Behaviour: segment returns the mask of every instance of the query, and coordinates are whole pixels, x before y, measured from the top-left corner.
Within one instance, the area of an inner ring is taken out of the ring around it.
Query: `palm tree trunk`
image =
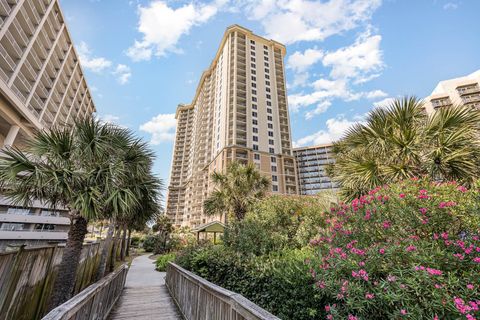
[[[126,250],[126,256],[128,257],[130,254],[131,238],[131,229],[128,229],[127,245]]]
[[[108,271],[111,272],[113,272],[115,268],[115,262],[120,260],[118,254],[117,256],[121,229],[119,226],[116,231],[112,248],[112,256],[109,262],[109,267]]]
[[[121,246],[120,255],[120,259],[121,261],[125,261],[126,251],[126,239],[127,229],[126,224],[123,224],[122,228],[123,230],[122,235]]]
[[[77,268],[79,264],[80,257],[85,236],[88,232],[87,227],[87,220],[80,216],[78,216],[72,219],[66,245],[64,249],[62,258],[52,290],[52,296],[49,303],[50,310],[54,308],[68,300],[71,296],[73,292],[75,283]]]
[[[95,280],[98,281],[104,276],[107,266],[107,260],[112,244],[113,236],[115,227],[115,223],[113,219],[112,219],[109,224],[106,238],[103,244],[100,260],[100,263],[96,273]]]

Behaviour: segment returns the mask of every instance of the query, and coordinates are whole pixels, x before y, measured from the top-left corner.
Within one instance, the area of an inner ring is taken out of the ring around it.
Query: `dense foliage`
[[[364,122],[356,124],[349,129],[343,138],[336,143],[334,149],[336,162],[330,172],[342,187],[341,192],[347,199],[352,199],[366,193],[373,188],[417,176],[427,176],[431,179],[447,181],[456,180],[467,186],[480,176],[479,160],[480,146],[479,139],[480,111],[462,106],[441,108],[431,115],[427,115],[422,101],[412,98],[395,99],[388,107],[373,109]]]
[[[194,247],[184,251],[177,258],[178,263],[207,279],[228,289],[238,292],[283,319],[473,319],[480,314],[480,241],[478,237],[480,221],[480,198],[478,188],[467,189],[455,183],[433,183],[423,179],[409,179],[390,186],[379,187],[348,204],[340,204],[325,212],[320,202],[314,200],[298,200],[294,197],[265,199],[255,207],[257,217],[249,213],[243,221],[236,223],[236,232],[227,235],[223,246]],[[310,244],[305,246],[305,239],[311,236]],[[309,222],[302,226],[301,220]]]
[[[166,254],[161,255],[156,259],[155,263],[157,272],[158,271],[165,272],[167,267],[168,263],[174,261],[176,256],[176,254],[174,253],[168,253]]]

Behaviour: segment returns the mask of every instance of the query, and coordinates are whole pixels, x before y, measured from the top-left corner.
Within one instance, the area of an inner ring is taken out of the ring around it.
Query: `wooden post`
[[[214,244],[216,244],[216,241],[217,237],[216,239],[217,233],[218,232],[214,232]]]

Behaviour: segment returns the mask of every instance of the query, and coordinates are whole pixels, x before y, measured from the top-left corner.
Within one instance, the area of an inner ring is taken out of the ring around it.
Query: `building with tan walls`
[[[182,104],[178,106],[176,114],[177,125],[170,180],[167,199],[167,214],[177,226],[197,227],[216,218],[207,218],[203,213],[203,202],[214,187],[209,178],[214,171],[223,171],[230,162],[254,163],[272,182],[272,193],[289,194],[298,194],[295,160],[293,156],[286,90],[284,64],[285,46],[273,40],[265,39],[238,25],[233,25],[226,30],[216,55],[210,66],[202,75],[193,101],[189,105]]]
[[[19,148],[38,130],[47,129],[55,125],[71,124],[74,118],[91,116],[95,111],[95,107],[64,19],[58,0],[0,0],[0,147],[14,146]],[[0,250],[6,244],[18,244],[23,243],[32,244],[66,240],[69,222],[63,210],[52,210],[37,200],[30,208],[14,207],[4,197],[0,196]]]

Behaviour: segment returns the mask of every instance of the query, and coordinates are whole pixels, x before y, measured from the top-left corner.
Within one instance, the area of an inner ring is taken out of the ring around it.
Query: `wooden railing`
[[[169,263],[167,267],[166,284],[172,296],[183,315],[186,320],[207,320],[211,319],[234,320],[279,320],[279,318],[269,313],[241,295],[230,291],[216,285],[192,273],[173,263]]]
[[[124,287],[125,282],[128,270],[128,266],[125,264],[114,272],[88,287],[68,301],[49,312],[42,320],[68,320],[72,319],[93,320],[106,319],[108,315],[120,296]]]

